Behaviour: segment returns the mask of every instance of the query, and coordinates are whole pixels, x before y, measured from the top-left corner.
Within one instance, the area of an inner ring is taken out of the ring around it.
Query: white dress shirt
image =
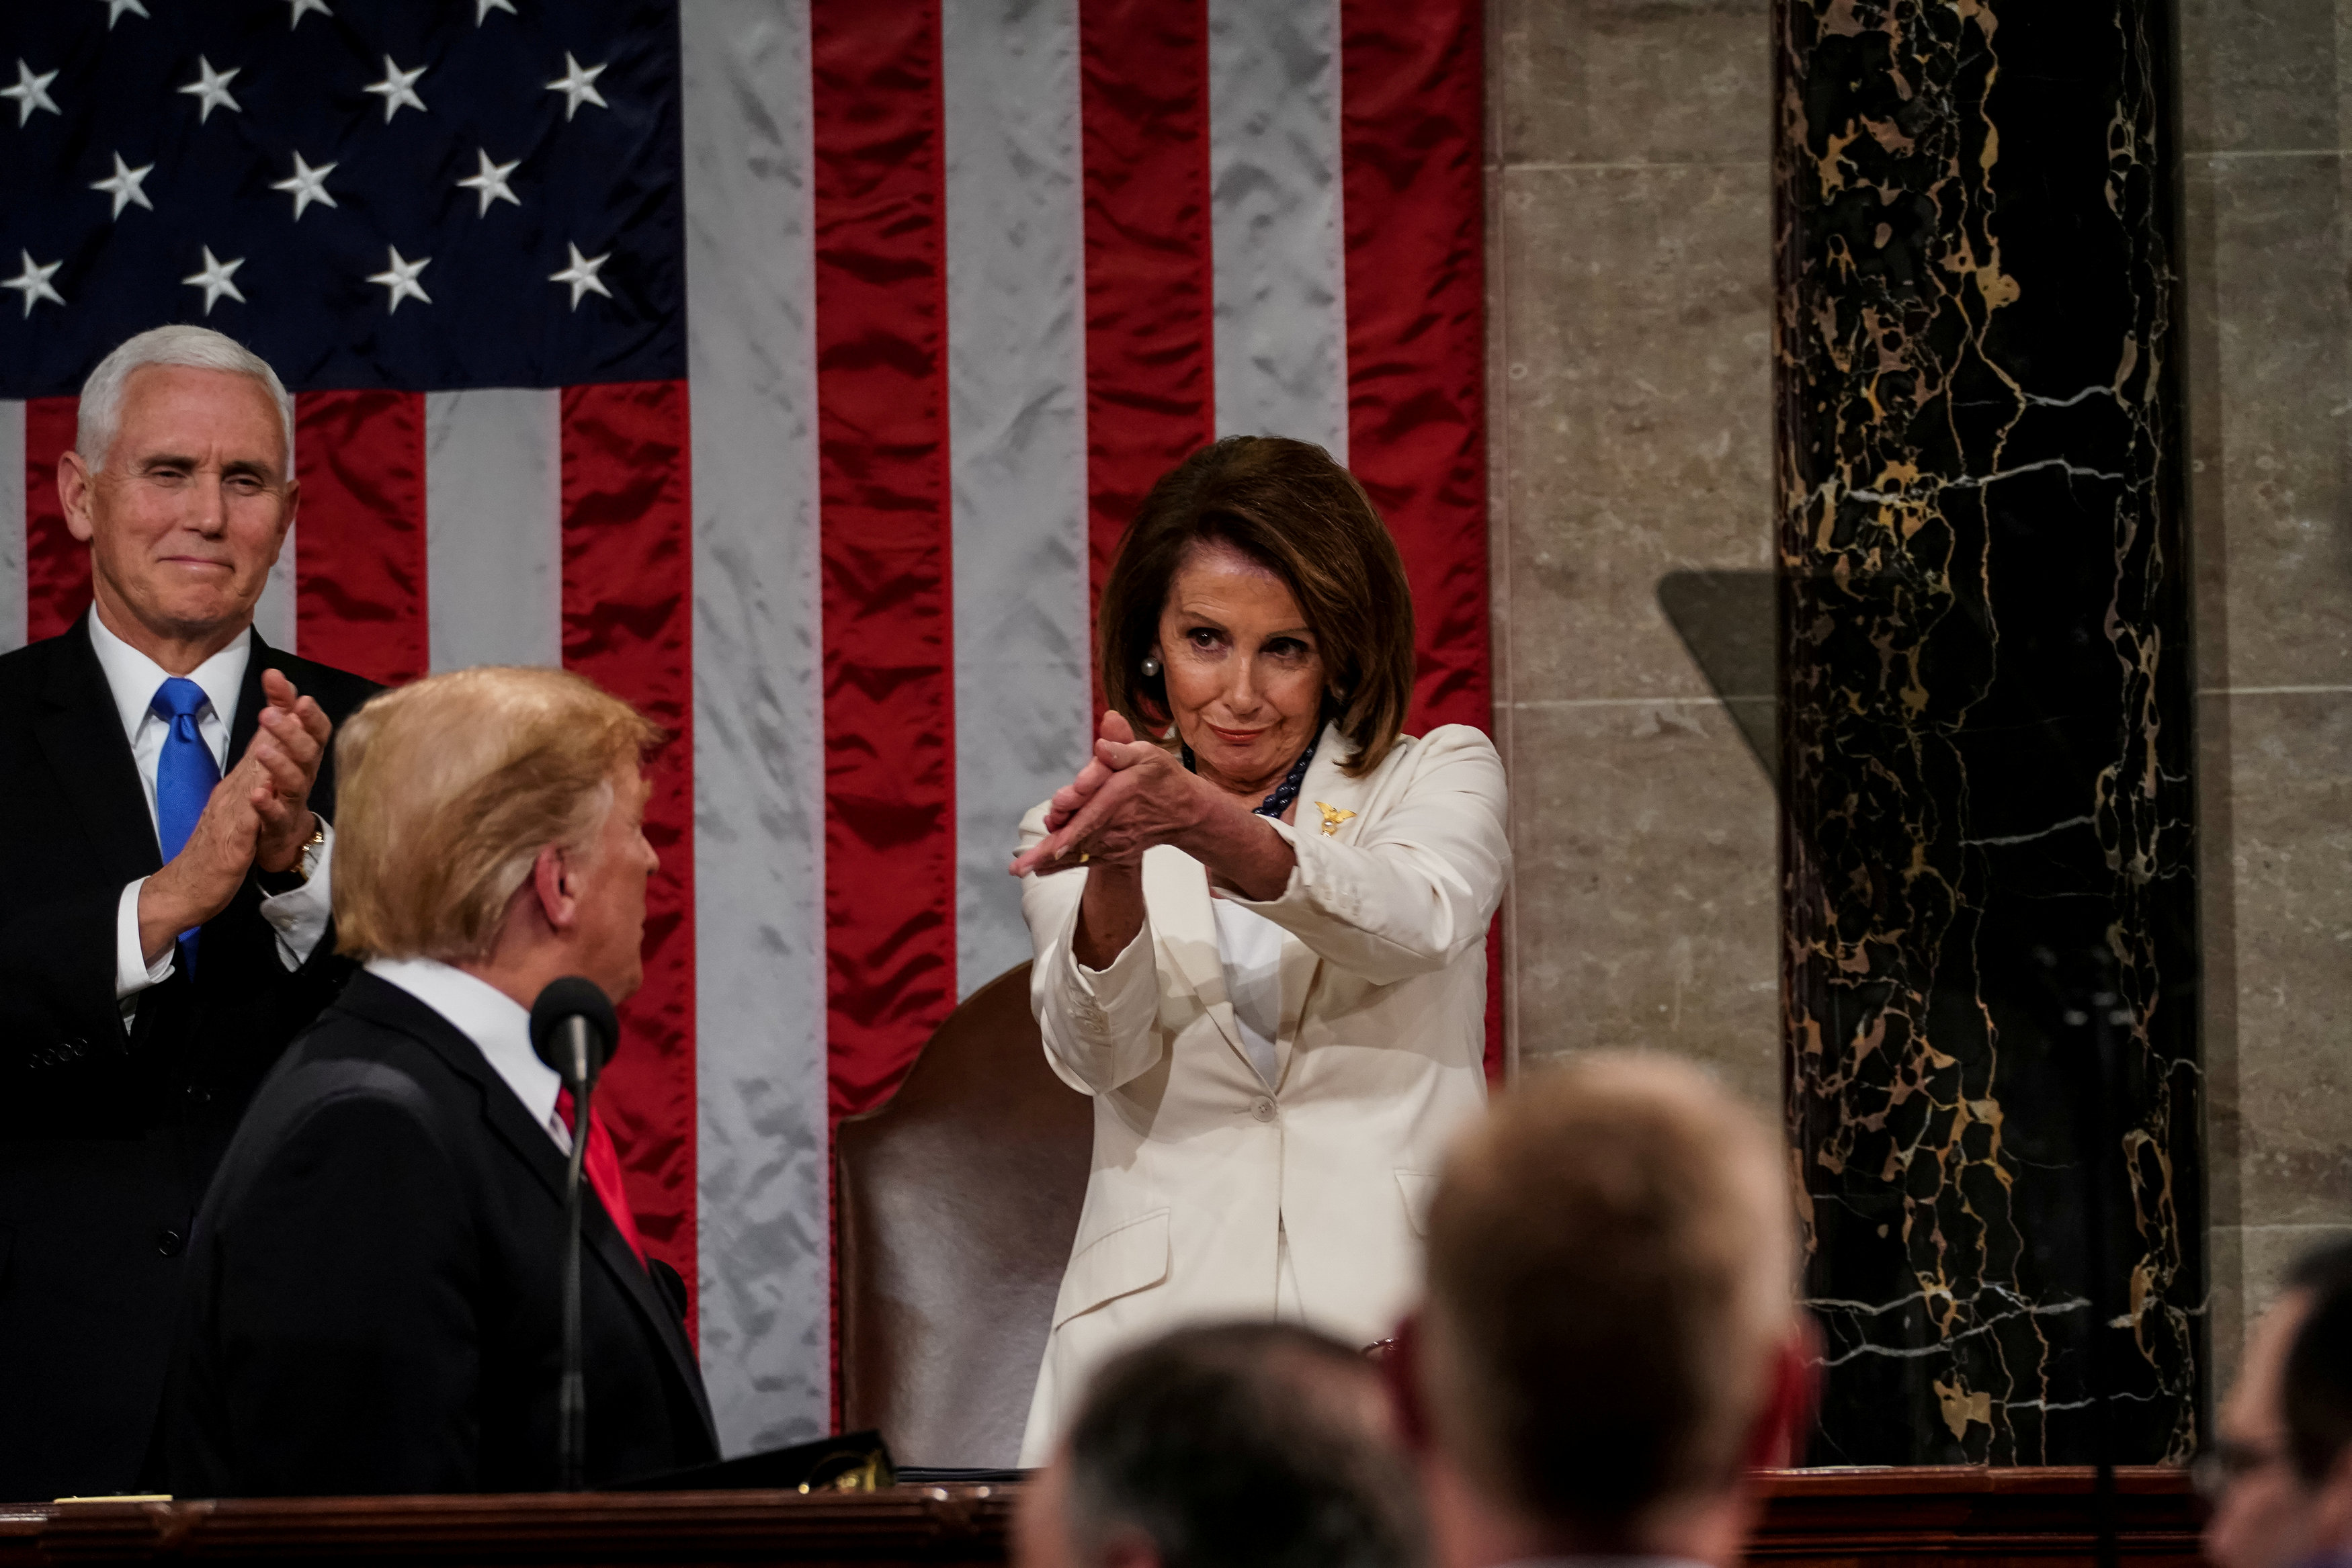
[[[151,829],[158,831],[157,770],[169,724],[152,711],[152,699],[170,674],[109,630],[94,611],[87,620],[92,644],[131,745],[150,813]],[[317,818],[326,841],[308,854],[311,873],[302,887],[262,900],[260,913],[275,930],[279,958],[289,971],[300,968],[322,939],[331,911],[330,873],[332,831],[322,815]],[[223,776],[228,771],[227,747],[253,642],[249,632],[197,667],[189,675],[208,699],[196,714],[197,729]],[[127,1023],[140,992],[168,978],[176,965],[177,943],[171,944],[154,966],[147,965],[140,939],[138,906],[143,877],[126,884],[118,904],[117,1000],[123,1005]]]
[[[1278,1040],[1282,1016],[1281,967],[1284,929],[1244,904],[1212,894],[1219,951],[1229,998],[1247,1061],[1268,1088],[1277,1087],[1279,1070]]]
[[[530,1039],[530,1013],[509,996],[478,977],[443,962],[422,958],[374,958],[365,965],[366,971],[403,989],[434,1010],[473,1042],[533,1121],[546,1129],[559,1149],[569,1155],[572,1139],[555,1108],[562,1082],[556,1072],[539,1059]]]

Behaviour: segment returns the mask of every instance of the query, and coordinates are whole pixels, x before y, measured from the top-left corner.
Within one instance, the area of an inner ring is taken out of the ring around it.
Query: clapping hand
[[[1213,805],[1198,779],[1160,745],[1138,740],[1123,715],[1105,713],[1090,759],[1071,782],[1051,799],[1045,821],[1047,836],[1017,857],[1009,868],[1013,875],[1063,871],[1081,864],[1137,865],[1146,849],[1172,841],[1197,824]]]
[[[313,698],[302,696],[281,672],[265,671],[262,682],[266,703],[240,769],[254,768],[254,793],[249,797],[259,821],[253,859],[263,872],[278,873],[292,869],[314,828],[308,801],[331,734],[331,724]]]
[[[142,889],[138,911],[143,953],[150,964],[157,961],[180,932],[201,926],[226,907],[257,863],[265,871],[284,871],[294,865],[314,827],[308,800],[332,727],[313,698],[301,697],[282,673],[271,670],[262,676],[266,705],[247,753],[216,785],[181,852],[149,879]]]

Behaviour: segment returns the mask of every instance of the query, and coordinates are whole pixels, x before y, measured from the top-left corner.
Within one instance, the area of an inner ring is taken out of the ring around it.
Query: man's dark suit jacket
[[[172,1490],[184,1497],[541,1490],[556,1488],[565,1158],[468,1038],[406,990],[362,972],[292,1048],[257,1094],[199,1215],[163,1425]],[[632,1253],[591,1191],[584,1193],[582,1309],[587,1421],[586,1478],[592,1485],[711,1461],[718,1450],[704,1387],[679,1316],[685,1297],[672,1272],[659,1285]]]
[[[331,933],[298,974],[285,970],[252,879],[202,933],[195,979],[183,968],[142,994],[127,1033],[114,995],[118,904],[124,884],[161,868],[158,841],[141,778],[84,620],[66,633],[0,656],[0,1500],[128,1489],[138,1483],[163,1387],[189,1228],[209,1176],[253,1089],[294,1034],[329,1001],[352,967],[333,956]],[[340,726],[376,686],[358,677],[268,648],[256,636],[232,727],[229,760],[239,759],[258,726],[264,670],[278,669]],[[331,821],[334,787],[331,756],[312,790],[311,807]]]

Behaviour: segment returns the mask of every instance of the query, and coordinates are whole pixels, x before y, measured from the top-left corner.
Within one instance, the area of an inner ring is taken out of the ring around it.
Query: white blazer
[[[1351,779],[1339,769],[1347,742],[1328,727],[1303,781],[1293,824],[1273,823],[1296,850],[1297,869],[1277,899],[1237,902],[1283,927],[1277,1079],[1271,1092],[1248,1061],[1228,998],[1205,868],[1172,846],[1144,854],[1145,926],[1106,971],[1087,972],[1076,960],[1072,943],[1087,873],[1079,870],[1025,878],[1023,906],[1035,948],[1032,1001],[1053,1071],[1096,1103],[1092,1173],[1032,1404],[1021,1462],[1043,1464],[1094,1368],[1118,1350],[1185,1321],[1276,1315],[1278,1238],[1286,1239],[1304,1319],[1354,1345],[1387,1335],[1407,1305],[1419,1270],[1419,1224],[1449,1135],[1485,1104],[1486,936],[1510,870],[1503,767],[1487,737],[1464,726],[1401,739],[1370,776]],[[1024,849],[1045,836],[1042,804],[1020,826]]]

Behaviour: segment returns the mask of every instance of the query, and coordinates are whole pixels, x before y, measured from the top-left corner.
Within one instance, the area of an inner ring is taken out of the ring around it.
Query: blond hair
[[[1734,1481],[1748,1434],[1771,1395],[1774,1352],[1794,1326],[1794,1228],[1783,1158],[1763,1121],[1691,1066],[1669,1059],[1602,1055],[1533,1075],[1453,1149],[1429,1216],[1424,1391],[1440,1445],[1512,1506],[1604,1552],[1632,1549],[1644,1523],[1678,1501],[1705,1499]]]
[[[335,740],[339,779],[332,900],[341,951],[358,957],[427,957],[449,961],[487,957],[513,894],[528,879],[540,849],[553,844],[577,848],[591,843],[613,801],[613,778],[659,739],[657,728],[633,708],[577,674],[549,668],[482,666],[431,677],[371,699],[346,723]]]

